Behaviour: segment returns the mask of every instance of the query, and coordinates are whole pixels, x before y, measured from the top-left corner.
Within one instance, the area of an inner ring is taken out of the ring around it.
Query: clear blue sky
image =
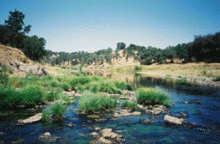
[[[194,40],[194,35],[200,35],[213,34],[220,31],[220,0],[0,0],[0,24],[4,24],[4,21],[8,19],[9,11],[13,11],[16,9],[26,15],[24,21],[26,25],[30,24],[32,27],[29,36],[35,35],[46,39],[46,49],[58,52],[63,51],[67,52],[84,51],[92,52],[110,47],[115,51],[117,42],[124,42],[128,46],[134,44],[147,47],[147,46],[151,46],[159,48],[164,48],[170,45],[176,45],[179,43],[186,43]]]

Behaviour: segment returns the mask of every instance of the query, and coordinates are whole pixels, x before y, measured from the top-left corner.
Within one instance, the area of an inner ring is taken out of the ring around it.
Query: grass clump
[[[112,82],[114,81],[108,80],[104,80],[100,82],[100,92],[106,92],[110,94],[123,94],[122,90],[116,87],[114,83]]]
[[[58,82],[54,80],[49,84],[53,87],[59,87],[60,86]]]
[[[127,101],[123,101],[121,105],[121,107],[127,107],[132,109],[136,109],[137,107],[137,103],[133,101],[129,101],[125,100]]]
[[[51,118],[51,112],[50,107],[48,107],[42,111],[42,121],[49,121]]]
[[[220,76],[217,76],[217,77],[212,80],[214,81],[220,81]]]
[[[170,103],[168,97],[165,93],[161,92],[154,88],[138,88],[137,91],[138,91],[137,96],[137,102],[140,104],[146,104],[144,105],[152,104],[150,105],[161,104],[166,106],[170,106]]]
[[[136,66],[138,65],[134,66],[135,71],[141,71],[142,70],[142,66]]]
[[[64,83],[63,85],[62,83],[62,89],[65,91],[67,91],[71,88],[69,84]]]
[[[114,81],[114,83],[116,86],[118,88],[122,90],[128,90],[133,91],[133,89],[130,84],[123,81]]]
[[[92,113],[100,111],[106,108],[112,108],[116,106],[117,102],[117,101],[115,98],[114,100],[112,99],[108,96],[103,94],[97,93],[98,94],[90,93],[84,93],[79,99],[79,108],[80,110],[85,112],[88,113]]]
[[[55,101],[55,103],[54,104],[50,106],[52,114],[53,114],[53,118],[56,120],[61,120],[62,118],[63,113],[67,110],[68,107],[65,105],[63,105],[62,99],[61,101]]]
[[[90,90],[95,93],[99,92],[100,88],[100,86],[99,82],[94,81],[92,82],[91,82],[86,85],[85,84],[85,89],[88,90]]]

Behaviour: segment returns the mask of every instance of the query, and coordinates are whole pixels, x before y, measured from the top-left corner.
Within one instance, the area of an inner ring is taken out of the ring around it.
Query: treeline
[[[35,35],[30,37],[25,34],[28,34],[30,32],[31,26],[32,25],[25,26],[24,21],[25,16],[23,13],[16,10],[13,12],[9,11],[10,15],[7,21],[6,19],[4,24],[0,24],[0,43],[21,49],[27,57],[28,57],[33,60],[37,61],[45,55],[47,55],[45,48],[46,40],[43,38],[37,38],[39,37]]]
[[[82,51],[70,53],[60,52],[53,52],[48,50],[48,56],[44,57],[44,61],[53,65],[58,65],[66,61],[72,65],[81,64],[85,64],[89,65],[93,63],[97,63],[101,64],[105,61],[111,64],[112,59],[117,59],[119,55],[118,52],[119,50],[123,50],[123,57],[124,55],[128,61],[128,57],[132,57],[136,60],[139,61],[144,65],[148,65],[156,62],[162,64],[167,63],[167,58],[172,64],[175,58],[182,59],[184,60],[183,63],[192,62],[209,62],[207,63],[216,62],[220,62],[220,32],[203,36],[196,36],[193,42],[179,44],[175,46],[170,46],[164,49],[162,49],[150,46],[146,47],[133,44],[130,44],[127,48],[125,43],[121,42],[117,43],[117,47],[114,54],[112,48],[103,49],[93,53],[90,53]],[[59,53],[59,57],[49,58],[53,55],[58,55]]]

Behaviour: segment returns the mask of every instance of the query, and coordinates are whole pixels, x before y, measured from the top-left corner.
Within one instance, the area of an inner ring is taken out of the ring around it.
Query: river
[[[123,80],[131,83],[134,89],[141,87],[153,87],[165,92],[169,95],[169,98],[173,104],[170,109],[169,115],[180,115],[180,111],[188,115],[186,119],[187,122],[193,123],[197,126],[191,127],[183,127],[185,126],[175,127],[165,125],[162,118],[163,114],[158,117],[155,117],[154,123],[148,124],[140,123],[141,119],[145,119],[151,116],[142,112],[142,116],[131,116],[114,119],[108,116],[102,118],[100,121],[88,118],[78,114],[78,112],[73,110],[78,107],[78,103],[70,104],[69,111],[64,114],[64,120],[61,122],[51,123],[41,122],[20,126],[16,125],[18,119],[23,119],[32,116],[34,112],[23,111],[16,115],[0,117],[0,132],[4,133],[2,136],[0,133],[0,142],[9,143],[16,141],[23,143],[45,143],[38,136],[46,132],[50,132],[51,136],[56,136],[61,138],[53,142],[47,142],[50,143],[86,143],[96,139],[87,135],[92,132],[93,132],[92,127],[99,127],[102,129],[107,128],[111,128],[115,131],[121,131],[121,134],[125,140],[123,143],[198,143],[220,143],[220,90],[212,88],[193,85],[191,84],[181,84],[173,80],[152,77],[145,75],[136,76],[133,74],[127,74],[113,73],[111,74],[104,72],[95,71],[86,73],[89,75],[93,75],[93,74],[119,80]],[[66,124],[74,122],[75,126],[70,127]],[[175,107],[173,103],[176,103]]]

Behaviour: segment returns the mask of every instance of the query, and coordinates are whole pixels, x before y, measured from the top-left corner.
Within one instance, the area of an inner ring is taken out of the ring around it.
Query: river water
[[[20,126],[16,125],[17,120],[26,118],[32,116],[34,112],[23,111],[19,114],[5,117],[0,117],[0,132],[4,132],[4,135],[0,135],[0,142],[9,143],[20,140],[22,140],[21,143],[46,143],[39,138],[40,135],[46,132],[50,132],[51,136],[61,137],[53,142],[47,142],[50,143],[87,143],[95,139],[87,135],[94,131],[90,128],[96,126],[102,129],[107,128],[111,128],[115,131],[121,131],[121,134],[125,140],[123,143],[196,143],[200,144],[201,143],[220,143],[220,90],[207,87],[197,86],[189,84],[180,84],[176,81],[152,77],[145,75],[135,77],[134,74],[108,74],[106,75],[102,73],[96,72],[96,75],[104,76],[119,80],[124,80],[132,84],[133,88],[135,89],[139,87],[153,87],[168,94],[171,101],[177,104],[170,107],[169,115],[178,115],[182,112],[188,115],[186,121],[197,125],[193,127],[183,127],[185,126],[175,127],[165,125],[163,120],[160,115],[153,120],[156,122],[149,124],[140,123],[141,119],[145,119],[151,116],[143,112],[141,116],[132,116],[114,119],[110,116],[106,116],[98,121],[78,114],[78,112],[73,110],[78,107],[78,103],[70,104],[69,111],[64,114],[64,120],[61,122],[55,122],[51,123],[41,122]],[[73,122],[76,126],[70,127],[66,124]],[[194,100],[194,103],[186,103]]]

